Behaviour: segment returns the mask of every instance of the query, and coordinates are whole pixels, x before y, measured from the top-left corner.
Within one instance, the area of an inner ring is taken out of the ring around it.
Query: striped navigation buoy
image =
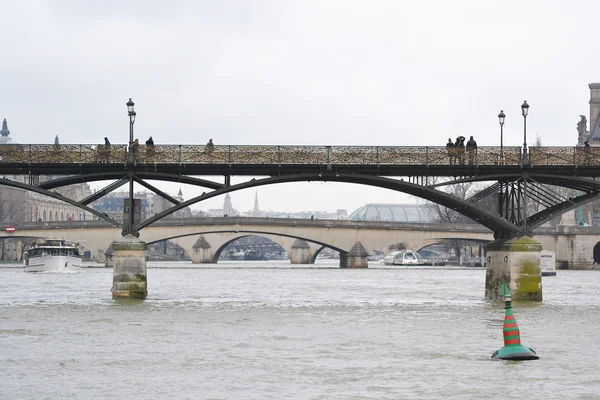
[[[504,343],[504,347],[494,352],[491,359],[512,360],[536,360],[540,358],[533,349],[525,347],[521,345],[519,328],[512,311],[511,294],[509,289],[505,282],[503,282],[500,295],[504,296],[506,309],[503,329]]]

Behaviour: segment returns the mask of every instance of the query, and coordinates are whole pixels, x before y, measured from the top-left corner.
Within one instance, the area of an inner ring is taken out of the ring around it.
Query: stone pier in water
[[[111,290],[113,299],[125,298],[144,299],[147,297],[146,253],[147,246],[145,242],[131,235],[126,236],[113,242],[114,254],[113,281],[113,285]]]
[[[519,300],[542,301],[542,285],[540,259],[542,245],[526,235],[518,238],[503,240],[495,240],[485,246],[487,257],[485,292],[485,298],[500,301],[504,300],[500,294],[500,289],[504,281],[509,285],[513,300]]]
[[[305,241],[297,238],[294,242],[291,248],[291,253],[289,254],[290,264],[311,264],[311,255],[310,248],[309,244]]]
[[[340,268],[368,268],[368,253],[364,247],[361,242],[356,242],[352,248],[349,252],[344,254],[340,253]]]

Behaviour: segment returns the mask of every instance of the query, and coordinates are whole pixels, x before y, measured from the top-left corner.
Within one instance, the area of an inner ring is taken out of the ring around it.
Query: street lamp
[[[124,226],[124,234],[135,234],[133,231],[134,221],[134,181],[132,175],[129,178],[129,213],[127,222]],[[128,152],[127,161],[133,164],[135,155],[133,153],[133,126],[135,121],[136,113],[134,110],[134,103],[130,97],[127,103],[128,115],[130,119],[130,132]]]
[[[133,144],[134,139],[133,138],[133,126],[135,121],[136,113],[134,110],[134,103],[131,98],[128,99],[130,100],[126,103],[130,120],[130,131],[129,146],[131,147]]]
[[[502,109],[499,115],[498,113],[499,122],[501,129],[501,144],[501,163],[504,164],[503,147],[503,127],[506,115],[504,113]]]
[[[524,160],[526,160],[527,154],[527,149],[526,128],[526,120],[528,113],[529,105],[528,105],[526,100],[525,100],[521,107],[522,111],[522,114],[524,118],[524,135],[523,150],[523,154]]]

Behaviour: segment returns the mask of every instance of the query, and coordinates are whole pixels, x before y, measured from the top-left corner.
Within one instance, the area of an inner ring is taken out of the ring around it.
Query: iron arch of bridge
[[[212,181],[183,175],[177,175],[154,172],[136,172],[130,170],[125,172],[111,172],[113,171],[76,175],[58,178],[50,180],[34,185],[19,182],[7,179],[0,179],[0,185],[12,187],[29,191],[50,197],[67,203],[90,213],[118,228],[124,228],[123,224],[114,220],[104,213],[87,206],[89,204],[132,180],[138,182],[144,186],[175,203],[180,203],[151,185],[145,183],[142,179],[152,180],[176,182],[214,189],[224,188],[224,184],[220,184]],[[110,180],[116,178],[116,182],[112,183],[105,188],[80,201],[73,200],[50,190],[79,183]]]
[[[569,197],[562,201],[557,201],[544,209],[532,215],[527,217],[526,225],[529,232],[541,226],[552,219],[564,213],[579,207],[587,203],[596,199],[600,193],[600,182],[593,179],[573,176],[543,173],[538,173],[534,171],[524,173],[519,173],[486,175],[455,179],[432,185],[429,186],[433,188],[463,183],[494,181],[502,183],[512,182],[527,181],[536,184],[551,185],[576,190],[582,192],[573,197]]]
[[[38,187],[44,189],[51,189],[79,183],[101,181],[114,179],[119,180],[127,177],[128,173],[118,172],[103,172],[101,173],[96,173],[68,176],[46,181],[39,184]],[[212,181],[188,176],[148,171],[136,171],[133,176],[143,179],[150,180],[167,181],[187,184],[214,189],[218,189],[226,185]]]
[[[526,223],[530,231],[558,215],[575,208],[592,200],[600,193],[600,183],[590,179],[556,174],[538,173],[532,171],[474,176],[450,181],[435,185],[422,185],[401,180],[382,177],[375,175],[332,172],[334,171],[282,175],[252,180],[234,185],[225,184],[178,174],[147,171],[128,170],[117,172],[112,171],[77,175],[55,179],[35,185],[30,185],[5,179],[0,181],[0,185],[4,185],[31,191],[60,200],[89,212],[117,227],[123,227],[123,225],[104,214],[86,205],[124,184],[135,181],[173,202],[174,206],[142,222],[132,229],[136,232],[177,211],[196,203],[231,192],[266,185],[307,181],[337,182],[359,184],[388,189],[413,195],[444,206],[468,217],[504,237],[517,236],[523,231],[520,226],[492,212],[483,210],[472,203],[436,189],[441,186],[464,182],[490,181],[503,182],[513,182],[521,180],[565,187],[580,190],[583,194],[555,204],[527,218]],[[212,191],[182,202],[177,201],[143,180],[179,182],[212,189]],[[67,198],[50,190],[56,188],[76,183],[97,181],[115,179],[118,180],[99,192],[79,202]],[[227,175],[226,183],[230,182]]]
[[[104,214],[77,201],[68,198],[58,193],[53,192],[49,190],[43,189],[34,185],[31,185],[7,179],[0,179],[0,185],[21,189],[34,192],[40,194],[62,201],[86,211],[87,211],[110,223],[115,226],[121,226],[121,224]]]
[[[106,215],[86,206],[88,204],[126,183],[135,180],[173,202],[174,206],[142,222],[133,229],[137,231],[177,211],[196,203],[231,192],[260,186],[284,183],[308,181],[336,182],[360,184],[384,188],[409,194],[437,203],[463,214],[494,231],[505,232],[509,234],[515,234],[519,233],[519,227],[499,217],[486,212],[469,203],[441,191],[425,186],[400,180],[371,175],[331,172],[283,175],[260,179],[255,179],[235,185],[220,184],[215,182],[176,174],[152,172],[144,172],[129,170],[124,173],[104,172],[65,177],[47,181],[36,185],[29,185],[11,181],[6,182],[6,184],[53,197],[85,210],[109,222],[114,226],[123,228],[123,224],[113,220]],[[142,179],[177,182],[214,189],[212,191],[182,202],[173,199],[151,185],[142,183]],[[51,191],[51,189],[83,182],[101,181],[111,179],[117,179],[117,181],[80,202],[74,201]]]
[[[370,175],[339,173],[324,173],[298,174],[278,176],[260,179],[254,179],[238,184],[220,188],[185,201],[142,222],[136,228],[141,229],[181,209],[202,201],[228,193],[250,188],[275,184],[297,182],[309,182],[313,181],[351,183],[379,187],[409,194],[437,203],[465,215],[475,221],[494,231],[508,232],[516,234],[520,231],[519,227],[497,216],[483,210],[461,199],[441,191],[429,187],[400,180]]]

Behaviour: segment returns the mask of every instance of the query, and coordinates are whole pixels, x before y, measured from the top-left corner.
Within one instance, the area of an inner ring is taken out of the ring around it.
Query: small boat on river
[[[79,272],[82,265],[82,258],[79,254],[79,248],[73,243],[63,239],[45,239],[36,241],[32,247],[26,252],[23,267],[25,272],[44,272],[48,271],[59,272]]]
[[[393,251],[382,260],[385,265],[421,265],[425,264],[421,257],[418,253],[410,250]]]

